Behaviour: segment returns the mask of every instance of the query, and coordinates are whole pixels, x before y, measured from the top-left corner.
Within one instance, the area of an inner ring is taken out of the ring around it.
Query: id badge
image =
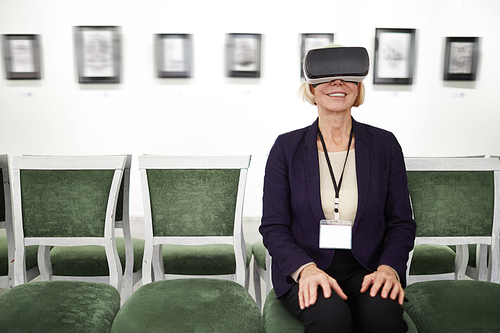
[[[351,249],[352,231],[352,222],[350,221],[320,220],[320,228],[319,247],[322,249]]]

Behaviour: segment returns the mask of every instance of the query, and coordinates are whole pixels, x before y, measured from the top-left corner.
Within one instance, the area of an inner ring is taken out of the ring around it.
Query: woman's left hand
[[[375,297],[380,289],[382,298],[387,298],[389,295],[392,300],[397,300],[401,306],[403,303],[405,294],[401,284],[398,280],[396,274],[393,269],[386,265],[382,265],[378,267],[377,271],[374,272],[365,276],[360,290],[362,293],[366,292],[370,287],[370,296]]]

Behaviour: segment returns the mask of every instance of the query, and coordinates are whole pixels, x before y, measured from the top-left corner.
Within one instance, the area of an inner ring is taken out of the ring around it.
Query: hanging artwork
[[[79,83],[120,83],[121,74],[120,76],[121,69],[120,38],[119,27],[113,26],[80,26],[75,28],[75,38]]]
[[[6,78],[9,80],[36,80],[41,79],[40,53],[40,39],[39,35],[29,34],[8,34],[3,36],[3,48],[6,73]]]
[[[227,77],[260,78],[261,68],[261,34],[254,34],[232,33],[227,35],[228,38],[227,43],[227,58],[226,62],[227,68]]]
[[[478,47],[479,37],[447,37],[446,42],[443,79],[446,81],[473,81],[476,79],[478,59]]]
[[[157,74],[158,78],[190,78],[192,71],[192,36],[188,34],[156,34],[156,54]]]
[[[374,68],[374,84],[392,84],[411,85],[413,81],[413,73],[415,58],[415,29],[392,29],[376,28]]]
[[[328,45],[333,44],[334,34],[330,33],[305,33],[301,35],[301,40],[300,63],[300,77],[304,79],[303,66],[303,61],[305,56],[310,49],[327,46]]]

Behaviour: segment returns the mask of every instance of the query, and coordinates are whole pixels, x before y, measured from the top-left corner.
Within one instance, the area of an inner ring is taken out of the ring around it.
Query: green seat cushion
[[[410,275],[421,275],[436,274],[453,273],[454,271],[455,252],[449,247],[445,245],[439,245],[421,244],[415,246],[414,252],[410,267]]]
[[[77,246],[67,247],[57,246],[52,249],[50,253],[50,258],[53,269],[53,275],[64,276],[104,276],[109,275],[109,269],[106,255],[104,247],[95,245],[88,245],[84,246]],[[141,270],[144,248],[144,240],[133,238],[134,258],[134,272]],[[125,245],[124,238],[116,237],[116,244],[119,257],[122,264],[122,269],[125,270]]]
[[[280,333],[284,332],[291,333],[295,332],[299,333],[304,331],[304,327],[302,323],[291,314],[276,297],[274,290],[272,288],[265,302],[263,310],[264,325],[267,333]],[[414,324],[409,316],[405,311],[403,318],[408,326],[408,333],[418,333]]]
[[[0,276],[4,276],[8,275],[9,262],[8,255],[8,243],[6,237],[0,237]],[[28,270],[36,266],[37,266],[37,258],[38,248],[37,244],[32,246],[26,246],[26,269]]]
[[[111,333],[146,332],[150,333],[161,332],[212,332],[216,333],[233,332],[243,333],[248,332],[264,332],[262,317],[259,309],[250,294],[240,285],[228,280],[198,278],[196,279],[179,279],[159,281],[147,284],[138,289],[124,304],[117,315],[112,327]]]
[[[441,281],[434,281],[420,282],[409,285],[406,289],[406,297],[409,301],[404,304],[404,308],[414,322],[419,333],[425,333],[430,332],[434,333],[475,332],[500,332],[500,284],[469,280],[443,280]]]
[[[114,319],[120,307],[120,296],[117,290],[108,284],[100,283],[69,281],[51,281],[47,282],[34,282],[17,286],[0,295],[0,331],[4,333],[17,332],[55,333],[62,332],[75,333],[82,332],[89,333],[109,332]]]
[[[226,244],[194,245],[179,245],[163,244],[163,257],[165,274],[194,275],[217,275],[234,274],[236,270],[236,265],[233,245]],[[248,268],[251,259],[252,253],[251,249],[253,245],[246,243],[246,264]]]
[[[259,266],[265,270],[267,270],[266,265],[266,254],[267,250],[264,245],[262,240],[259,240],[252,244],[252,251],[254,256],[254,260],[256,261]]]

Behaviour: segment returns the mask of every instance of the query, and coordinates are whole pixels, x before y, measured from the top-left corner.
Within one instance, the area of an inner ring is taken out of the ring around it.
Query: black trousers
[[[289,292],[279,298],[283,305],[297,318],[304,323],[304,332],[342,332],[349,333],[356,332],[360,333],[365,332],[375,333],[379,332],[390,333],[407,332],[407,325],[403,318],[403,311],[397,300],[385,299],[380,296],[380,291],[377,296],[371,297],[368,291],[364,293],[360,292],[363,279],[370,272],[360,265],[349,250],[336,250],[331,266],[325,272],[334,278],[348,297],[345,301],[332,290],[331,298],[325,298],[320,286],[318,292],[318,298],[315,304],[303,310],[300,309],[298,297],[298,284],[294,285]]]

